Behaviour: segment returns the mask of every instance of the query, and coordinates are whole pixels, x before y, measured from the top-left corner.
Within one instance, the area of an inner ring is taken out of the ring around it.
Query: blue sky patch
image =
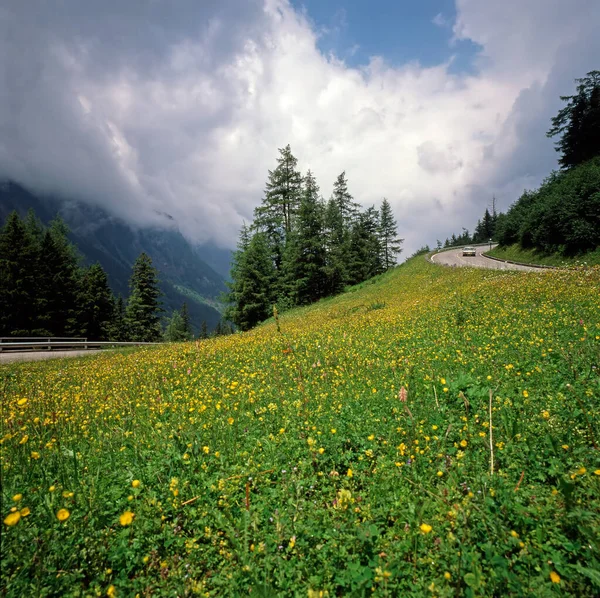
[[[306,14],[319,34],[319,49],[325,54],[333,53],[347,64],[354,67],[367,64],[371,56],[381,56],[390,66],[398,66],[410,62],[416,62],[425,67],[441,64],[454,56],[450,71],[456,73],[470,73],[476,70],[474,60],[480,48],[477,44],[468,41],[452,42],[452,29],[456,14],[454,0],[291,0],[292,5],[298,10]]]

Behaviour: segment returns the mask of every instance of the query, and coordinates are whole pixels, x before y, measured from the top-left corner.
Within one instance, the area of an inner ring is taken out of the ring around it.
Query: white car
[[[462,255],[465,256],[470,256],[475,257],[476,255],[476,251],[475,247],[467,246],[463,248]]]

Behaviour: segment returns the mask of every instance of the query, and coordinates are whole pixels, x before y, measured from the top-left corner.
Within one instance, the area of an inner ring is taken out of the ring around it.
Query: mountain
[[[175,309],[180,309],[185,300],[188,304],[192,324],[197,332],[205,320],[210,331],[221,318],[219,300],[221,293],[226,290],[224,275],[216,271],[203,258],[203,254],[225,274],[228,269],[228,252],[207,244],[195,248],[177,230],[137,229],[112,216],[102,209],[79,202],[52,197],[41,197],[12,182],[2,182],[0,186],[0,222],[4,222],[11,211],[15,210],[23,217],[30,208],[46,224],[59,214],[71,229],[70,238],[81,254],[84,265],[99,262],[107,273],[113,292],[126,298],[129,292],[128,283],[133,263],[143,250],[149,255],[158,271],[161,284],[163,308],[168,316]]]

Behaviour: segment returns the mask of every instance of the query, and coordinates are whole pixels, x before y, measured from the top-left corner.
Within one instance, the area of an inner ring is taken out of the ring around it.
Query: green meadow
[[[0,366],[2,401],[1,473],[2,479],[1,594],[8,596],[524,596],[600,595],[600,271],[597,267],[527,273],[446,268],[430,264],[420,256],[339,296],[277,316],[250,332],[201,341],[73,359]]]

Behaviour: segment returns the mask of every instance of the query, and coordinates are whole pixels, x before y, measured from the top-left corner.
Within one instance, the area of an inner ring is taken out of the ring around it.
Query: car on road
[[[476,255],[476,251],[475,247],[467,246],[463,248],[462,255],[465,256],[470,256],[475,257]]]

